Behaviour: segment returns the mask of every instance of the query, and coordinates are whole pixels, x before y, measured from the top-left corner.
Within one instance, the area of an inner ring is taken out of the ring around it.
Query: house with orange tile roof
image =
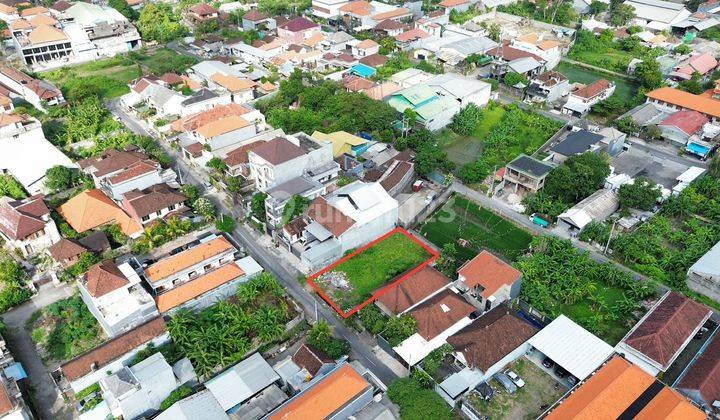
[[[144,269],[143,274],[146,283],[149,287],[160,312],[165,313],[182,308],[198,310],[213,304],[219,299],[232,295],[240,283],[244,283],[263,271],[252,257],[236,258],[237,249],[228,239],[220,234],[210,234],[183,245]]]
[[[513,39],[511,43],[513,48],[531,53],[540,57],[545,61],[545,69],[550,70],[556,67],[559,63],[562,57],[561,43],[554,39],[548,39],[544,34],[533,32]]]
[[[91,175],[96,186],[106,192],[109,197],[118,202],[123,201],[123,194],[136,189],[145,189],[159,184],[176,181],[176,173],[171,169],[163,169],[160,164],[139,150],[127,150],[107,149],[99,155],[79,161],[78,164],[85,173]]]
[[[25,257],[44,251],[61,240],[56,224],[50,216],[50,211],[44,201],[44,195],[37,195],[21,200],[14,200],[7,196],[0,197],[0,236],[3,240],[7,248],[19,251]]]
[[[599,79],[587,85],[581,84],[576,84],[571,90],[568,96],[568,99],[562,109],[564,114],[580,117],[585,116],[594,105],[609,98],[615,91],[616,86],[614,82],[603,79]]]
[[[716,122],[720,120],[720,100],[712,96],[697,95],[674,88],[668,87],[662,87],[646,93],[647,103],[652,103],[659,107],[665,111],[672,112],[680,110],[693,110],[701,113],[708,117],[711,121]]]
[[[522,273],[489,251],[483,250],[471,260],[468,261],[459,268],[456,286],[461,290],[465,291],[478,300],[483,310],[487,311],[504,302],[519,297],[521,286]]]
[[[630,418],[639,419],[668,419],[701,420],[706,418],[706,414],[678,393],[621,356],[614,356],[588,379],[547,410],[541,417],[549,420]]]
[[[314,382],[312,386],[305,389],[288,400],[267,415],[266,420],[313,419],[344,419],[350,417],[372,402],[375,390],[372,384],[348,362],[342,362],[331,371]]]
[[[403,21],[408,20],[413,16],[410,10],[404,7],[400,7],[377,1],[356,0],[348,3],[339,8],[341,16],[348,20],[347,27],[357,32],[364,30],[373,29],[376,25],[385,20]]]
[[[713,313],[709,308],[677,292],[671,292],[666,293],[638,322],[616,346],[616,352],[620,354],[651,375],[656,376],[670,367]]]
[[[143,230],[142,226],[128,215],[114,202],[109,198],[100,190],[96,189],[84,191],[69,200],[57,209],[58,213],[67,221],[74,230],[80,233],[110,224],[117,224],[124,234],[132,238],[138,237],[142,234]]]
[[[7,66],[0,66],[0,85],[7,88],[10,92],[11,96],[16,95],[22,98],[31,104],[36,108],[44,112],[48,106],[62,105],[66,103],[62,93],[59,88],[47,81],[42,79],[36,79],[14,68]]]
[[[137,272],[140,268],[138,263],[133,258],[119,265],[112,260],[105,260],[92,266],[77,282],[78,289],[80,296],[90,311],[97,320],[102,328],[109,337],[115,337],[140,325],[158,316],[159,314],[154,300],[143,287],[140,277]]]
[[[444,0],[437,4],[444,10],[446,14],[450,14],[454,10],[457,12],[465,12],[471,7],[473,3],[469,0]]]

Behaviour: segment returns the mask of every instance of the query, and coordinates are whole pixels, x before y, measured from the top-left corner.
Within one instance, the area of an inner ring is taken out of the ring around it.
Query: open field
[[[441,131],[438,141],[443,149],[448,155],[449,159],[458,165],[463,165],[467,163],[474,162],[483,151],[483,141],[500,121],[505,114],[505,109],[502,107],[495,107],[492,109],[487,109],[483,114],[483,119],[478,125],[472,136],[462,136],[455,133],[448,129]]]
[[[624,300],[624,291],[622,288],[609,286],[594,282],[596,292],[593,298],[587,298],[572,304],[561,304],[558,308],[559,312],[574,320],[590,320],[597,311],[594,307],[595,303],[591,299],[601,302],[607,307],[614,307]],[[602,337],[605,341],[611,344],[619,342],[625,335],[629,329],[626,323],[626,319],[620,318],[615,319],[607,319],[602,322],[605,324],[605,332]]]
[[[532,239],[532,235],[492,212],[479,206],[464,196],[452,196],[445,205],[434,214],[420,229],[421,234],[436,246],[441,247],[449,243],[455,244],[461,259],[468,260],[472,258],[485,248],[502,256],[511,261],[515,260],[526,251]],[[459,238],[469,242],[469,246],[461,247],[458,243]]]
[[[523,357],[507,368],[518,374],[525,382],[525,386],[521,388],[514,394],[509,394],[500,383],[493,379],[488,382],[495,389],[495,396],[489,401],[483,400],[473,393],[469,399],[473,407],[481,414],[487,416],[491,419],[534,419],[543,413],[544,409],[558,400],[567,389],[562,386],[557,386],[556,380],[542,370],[531,361]]]
[[[132,52],[128,54],[81,64],[74,66],[69,66],[43,73],[43,77],[55,83],[63,90],[64,94],[72,99],[72,92],[89,86],[98,87],[98,93],[102,98],[111,99],[119,97],[129,92],[128,83],[144,74],[152,73],[159,76],[169,71],[182,72],[196,62],[195,58],[181,55],[169,49],[163,48],[152,52]]]
[[[309,279],[310,283],[325,294],[326,300],[330,299],[338,306],[340,310],[346,312],[351,309],[357,310],[359,305],[368,300],[374,293],[393,280],[400,281],[402,275],[413,269],[417,268],[433,256],[430,251],[409,235],[400,230],[396,230],[363,248],[348,255],[334,264],[327,267]]]

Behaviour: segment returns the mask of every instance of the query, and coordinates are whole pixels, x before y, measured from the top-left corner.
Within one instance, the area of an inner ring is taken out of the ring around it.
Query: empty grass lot
[[[333,268],[330,273],[343,272],[351,286],[350,290],[328,290],[328,285],[320,282],[321,286],[335,298],[337,303],[344,309],[349,309],[370,297],[372,293],[396,277],[417,266],[432,256],[425,249],[403,234],[396,233]]]
[[[511,261],[515,260],[526,251],[532,239],[531,234],[492,212],[479,206],[464,196],[455,195],[424,224],[419,232],[435,245],[442,248],[446,244],[451,243],[455,245],[462,260],[468,260],[474,257],[477,253],[486,248],[502,256]],[[469,241],[469,247],[461,247],[458,243],[459,238]]]
[[[495,396],[489,401],[484,401],[475,394],[471,394],[470,401],[473,407],[481,414],[491,419],[536,419],[549,406],[558,400],[567,390],[564,386],[556,386],[557,382],[550,376],[529,360],[523,357],[509,367],[525,381],[526,385],[514,394],[507,393],[500,383],[493,379],[488,382],[495,389]]]
[[[498,106],[491,109],[489,108],[484,111],[482,120],[478,125],[472,136],[465,136],[459,135],[448,129],[443,130],[440,134],[439,143],[443,149],[448,154],[448,158],[459,166],[469,163],[474,162],[480,155],[483,149],[482,140],[488,136],[492,130],[500,121],[505,114],[505,108]]]
[[[585,299],[569,305],[561,304],[557,306],[557,312],[563,314],[576,321],[588,320],[601,310],[598,306],[603,305],[609,308],[613,307],[624,299],[624,289],[596,283],[596,289],[595,295],[597,300],[593,302],[589,299]],[[629,329],[628,324],[628,318],[623,318],[603,320],[607,331],[603,334],[598,334],[598,336],[608,343],[614,345],[620,341],[625,335]]]

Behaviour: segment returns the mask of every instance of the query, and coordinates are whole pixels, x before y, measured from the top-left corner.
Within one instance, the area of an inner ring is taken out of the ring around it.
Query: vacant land
[[[106,338],[99,324],[87,308],[78,294],[74,296],[54,303],[39,311],[29,320],[28,327],[32,329],[32,338],[38,347],[43,359],[47,361],[63,361],[74,357],[101,344]]]
[[[474,257],[477,253],[486,248],[504,257],[509,260],[513,261],[526,252],[532,239],[531,234],[492,212],[480,206],[463,196],[454,196],[422,226],[420,233],[437,246],[442,247],[446,244],[450,243],[456,246],[461,259],[468,260]],[[459,244],[460,239],[467,241],[468,245],[464,247]]]
[[[483,141],[500,121],[505,114],[505,108],[499,106],[489,108],[483,112],[483,118],[471,136],[463,136],[455,133],[448,129],[442,131],[438,140],[439,144],[448,155],[449,159],[458,165],[462,165],[473,162],[480,156],[483,150]]]
[[[72,92],[90,86],[97,86],[101,98],[110,99],[119,97],[129,92],[128,83],[144,74],[154,74],[159,76],[169,71],[182,72],[197,61],[195,58],[182,55],[165,48],[149,52],[132,52],[128,54],[95,61],[74,66],[69,66],[43,73],[43,77],[57,84],[70,99],[72,99]]]
[[[417,266],[430,257],[429,253],[421,246],[405,235],[400,233],[396,233],[336,266],[331,270],[317,278],[316,283],[334,298],[341,308],[345,310],[350,309],[370,297],[374,291],[400,275]]]
[[[500,383],[493,379],[488,383],[495,389],[495,396],[489,401],[484,401],[474,393],[469,398],[472,405],[479,413],[491,419],[535,419],[543,413],[546,408],[555,402],[568,390],[561,386],[550,376],[529,360],[523,357],[509,368],[520,376],[525,382],[525,386],[521,388],[514,394],[509,394]]]

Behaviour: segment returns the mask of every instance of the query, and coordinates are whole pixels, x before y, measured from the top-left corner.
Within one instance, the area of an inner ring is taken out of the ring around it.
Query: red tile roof
[[[446,289],[429,299],[413,310],[409,313],[417,320],[417,331],[425,340],[429,341],[441,334],[455,324],[475,311],[474,307],[468,303],[456,293]]]
[[[493,295],[498,289],[504,285],[512,286],[521,276],[521,272],[488,251],[484,250],[471,260],[467,262],[458,270],[458,274],[464,277],[465,284],[469,287],[474,287],[478,285],[483,288],[482,295],[486,299]]]
[[[665,367],[673,360],[678,352],[682,350],[685,341],[699,329],[711,312],[709,308],[688,298],[677,292],[669,292],[655,308],[641,321],[624,341],[624,343]]]
[[[26,199],[22,201],[13,200],[9,197],[0,197],[0,231],[9,238],[16,240],[21,240],[45,228],[46,222],[41,218],[51,213],[44,203],[43,195],[38,195]]]
[[[104,366],[137,348],[166,333],[166,325],[162,317],[158,317],[125,333],[61,365],[61,369],[65,376],[70,381],[74,381],[96,370],[101,370]]]
[[[504,303],[494,308],[454,335],[448,338],[447,342],[453,346],[455,350],[462,353],[470,366],[486,371],[496,363],[528,340],[538,332],[537,328],[527,323],[510,310]]]
[[[592,98],[596,96],[606,90],[610,87],[610,82],[605,79],[599,79],[594,82],[572,92],[571,93],[572,95],[583,98]]]
[[[87,248],[71,240],[64,238],[63,237],[60,241],[48,248],[48,250],[51,256],[55,261],[60,262],[71,259],[87,251]]]
[[[268,162],[274,165],[278,165],[304,155],[306,154],[304,150],[298,146],[286,139],[279,137],[261,144],[252,150],[253,153],[259,156]]]
[[[705,350],[697,360],[684,375],[679,383],[676,387],[679,390],[685,390],[698,392],[706,404],[710,405],[715,401],[720,400],[720,336],[715,335]]]
[[[0,416],[3,416],[13,410],[15,406],[11,400],[4,382],[0,382]]]
[[[355,221],[331,205],[322,197],[318,197],[308,206],[307,214],[309,218],[320,224],[333,234],[335,237],[339,237],[354,225]]]
[[[208,4],[203,3],[199,3],[192,6],[187,9],[191,12],[196,14],[200,16],[204,16],[211,15],[218,12],[217,11],[214,7],[213,7]]]
[[[447,286],[451,282],[443,274],[429,266],[423,267],[423,269],[409,277],[397,286],[382,294],[377,300],[395,315],[399,314],[405,311],[409,308],[419,303],[426,298],[437,291]]]
[[[164,209],[174,205],[180,205],[184,203],[187,197],[179,192],[171,188],[166,184],[158,184],[142,190],[132,190],[124,194],[127,203],[138,217],[143,217]]]
[[[521,58],[529,57],[534,59],[541,63],[545,61],[539,56],[535,54],[522,50],[515,48],[510,45],[510,41],[503,41],[503,45],[502,48],[499,46],[493,49],[489,50],[486,54],[490,56],[497,57],[502,57],[506,61],[512,61]]]
[[[670,127],[676,127],[689,136],[699,131],[709,120],[706,116],[696,111],[690,110],[681,110],[667,117],[658,125]]]
[[[244,16],[243,14],[243,19],[244,19],[257,22],[268,18],[268,16],[256,9],[255,9],[248,11]]]
[[[356,75],[350,75],[343,78],[343,86],[349,91],[354,92],[358,92],[371,88],[376,84],[372,81]]]
[[[230,168],[235,167],[235,166],[248,163],[248,152],[254,149],[262,144],[261,140],[247,144],[243,145],[229,152],[223,160]]]
[[[303,343],[293,355],[292,358],[293,362],[300,367],[306,369],[312,376],[316,375],[323,365],[327,363],[334,364],[335,360],[328,356],[325,352],[306,343]]]
[[[318,24],[306,18],[302,17],[298,17],[282,24],[278,26],[281,28],[293,32],[297,32],[305,30],[312,28],[319,27]]]
[[[98,298],[118,289],[130,285],[129,281],[112,260],[105,260],[93,266],[87,271],[85,281],[85,286],[90,294],[94,297]]]

